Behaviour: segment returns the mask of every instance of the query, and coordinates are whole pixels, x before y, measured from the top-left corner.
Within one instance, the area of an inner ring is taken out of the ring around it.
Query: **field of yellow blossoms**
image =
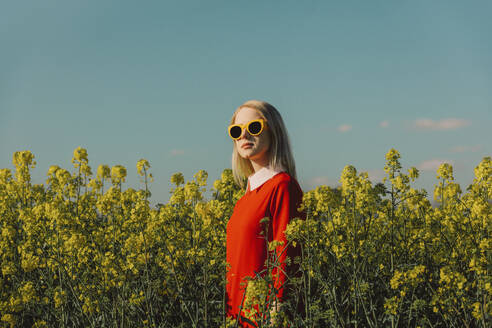
[[[45,183],[34,184],[29,173],[35,165],[34,155],[28,151],[15,152],[13,156],[14,169],[0,169],[0,327],[234,327],[237,323],[224,317],[225,285],[225,228],[235,203],[244,192],[234,185],[231,170],[224,170],[220,179],[214,182],[212,200],[203,199],[207,184],[207,172],[199,171],[191,181],[185,181],[181,173],[174,174],[170,179],[174,185],[169,202],[151,208],[149,201],[152,178],[147,160],[139,160],[136,167],[142,181],[141,190],[123,187],[127,173],[126,167],[99,165],[94,171],[89,165],[87,150],[79,147],[74,151],[71,170],[51,165]],[[346,166],[341,175],[341,188],[321,187],[305,192],[303,207],[307,214],[306,220],[294,219],[286,231],[289,242],[302,245],[302,258],[290,259],[299,264],[300,274],[288,280],[292,287],[291,298],[280,305],[277,313],[250,312],[252,320],[263,327],[321,327],[491,327],[492,166],[491,157],[486,157],[476,166],[474,182],[464,190],[453,179],[453,168],[447,163],[439,167],[433,196],[438,205],[433,207],[426,197],[426,191],[413,189],[410,184],[420,175],[415,167],[403,171],[398,151],[391,149],[386,156],[386,177],[383,183],[373,185],[365,172],[358,173],[353,166]],[[271,291],[268,275],[263,279],[250,279],[243,308],[261,303]],[[302,303],[302,311],[292,309]],[[271,265],[277,264],[273,255]]]

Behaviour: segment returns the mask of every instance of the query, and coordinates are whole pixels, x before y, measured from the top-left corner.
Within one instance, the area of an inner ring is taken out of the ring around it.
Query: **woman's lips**
[[[254,146],[253,145],[253,143],[246,143],[242,145],[241,148],[246,148]]]

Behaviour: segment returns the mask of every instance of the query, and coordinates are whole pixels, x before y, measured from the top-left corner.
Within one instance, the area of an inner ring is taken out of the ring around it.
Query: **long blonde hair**
[[[259,114],[267,123],[270,132],[271,140],[270,147],[268,153],[270,157],[269,164],[271,168],[282,167],[291,176],[297,179],[295,165],[287,130],[280,114],[274,106],[264,101],[253,100],[249,100],[236,109],[231,119],[230,124],[234,124],[236,116],[240,109],[245,107],[255,109]],[[249,159],[245,159],[240,156],[237,150],[236,142],[233,142],[232,161],[232,168],[234,179],[239,186],[244,187],[246,178],[255,172]]]

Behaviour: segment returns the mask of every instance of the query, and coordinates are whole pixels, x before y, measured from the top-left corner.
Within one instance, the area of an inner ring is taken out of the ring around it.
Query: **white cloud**
[[[338,131],[342,132],[343,133],[350,131],[352,128],[352,126],[347,124],[343,124],[338,127]]]
[[[321,185],[333,186],[338,185],[339,185],[339,182],[337,180],[330,178],[326,176],[319,176],[310,179],[307,181],[307,185],[311,188],[315,188]]]
[[[387,128],[389,125],[389,121],[385,120],[381,122],[380,123],[380,127],[385,128]]]
[[[381,182],[383,178],[384,177],[386,176],[386,172],[382,169],[376,169],[372,170],[367,170],[364,172],[367,172],[369,177],[369,180],[374,183],[375,182]],[[364,170],[362,171],[363,173],[364,171]]]
[[[430,119],[422,118],[423,119],[418,119],[414,122],[413,126],[418,129],[437,130],[451,130],[460,128],[465,127],[471,125],[471,121],[463,119],[451,118],[442,119],[438,121],[435,121]]]
[[[437,159],[432,159],[430,160],[424,161],[420,163],[417,167],[417,169],[424,171],[436,171],[439,167],[441,164],[446,163],[450,164],[454,166],[454,161],[449,160]]]
[[[450,150],[453,153],[472,152],[477,152],[482,149],[481,145],[469,146],[463,146],[460,145],[450,148]]]
[[[184,150],[180,149],[175,149],[171,150],[170,154],[173,156],[179,156],[184,155]]]

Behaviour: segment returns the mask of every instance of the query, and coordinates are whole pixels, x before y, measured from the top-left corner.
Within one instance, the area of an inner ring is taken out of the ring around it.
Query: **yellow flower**
[[[477,167],[475,167],[474,172],[476,179],[477,182],[484,180],[486,181],[491,179],[492,175],[492,162],[491,157],[484,157],[483,159]]]
[[[450,164],[446,163],[444,163],[440,165],[437,171],[437,176],[436,176],[438,179],[441,178],[445,180],[454,180],[453,175],[453,168]]]
[[[38,256],[34,255],[31,253],[22,253],[21,260],[21,266],[25,272],[30,272],[34,270],[39,267],[39,264],[40,260]]]
[[[27,282],[20,288],[19,289],[19,294],[21,295],[22,301],[25,304],[29,303],[31,300],[35,300],[36,296],[35,298],[36,293],[32,282]]]
[[[392,179],[394,174],[394,173],[401,169],[401,165],[399,161],[400,155],[398,151],[393,148],[391,148],[388,152],[385,157],[386,159],[386,164],[384,168],[384,171],[389,174]]]
[[[401,283],[400,279],[405,275],[401,272],[397,270],[395,270],[394,274],[391,280],[390,281],[390,285],[392,289],[397,289]]]
[[[127,174],[126,168],[120,165],[116,165],[112,167],[111,172],[111,178],[113,183],[116,183],[125,182],[125,178]]]
[[[244,300],[244,308],[250,310],[249,317],[251,318],[256,314],[256,310],[252,307],[257,304],[262,304],[266,299],[268,293],[268,289],[267,282],[263,279],[252,279],[247,281],[247,285],[246,292]]]
[[[284,243],[284,241],[274,240],[268,243],[268,250],[270,251],[274,251],[278,247],[283,245]]]
[[[394,315],[396,315],[399,303],[398,297],[394,296],[392,298],[386,299],[385,304],[384,302],[384,307],[387,313]]]
[[[193,182],[187,182],[184,187],[184,193],[185,199],[190,201],[197,200],[201,200],[202,198],[201,192],[199,188],[198,184],[197,184]]]
[[[72,163],[75,163],[73,162],[77,161],[81,163],[87,163],[88,161],[88,157],[87,150],[79,146],[79,147],[76,148],[73,153]]]
[[[425,272],[426,267],[423,265],[418,265],[416,266],[408,272],[408,278],[410,278],[412,280],[416,280],[419,276]]]
[[[60,169],[61,168],[57,165],[51,165],[49,169],[47,174],[48,176],[52,176],[56,174],[56,171]]]
[[[137,295],[134,293],[131,294],[129,301],[130,303],[138,306],[138,305],[142,304],[145,299],[145,295],[144,295],[143,291],[139,291],[141,292]]]
[[[413,180],[417,179],[419,176],[419,170],[417,168],[413,167],[411,167],[408,171],[408,176]]]
[[[348,165],[344,167],[344,168],[341,175],[340,181],[342,185],[342,193],[343,195],[347,195],[353,192],[355,192],[360,185],[359,179],[357,176],[357,171],[355,167],[351,165]]]
[[[34,164],[34,156],[28,151],[14,153],[15,174],[7,169],[0,169],[0,260],[2,264],[0,288],[5,296],[0,301],[1,327],[22,325],[23,311],[32,311],[38,305],[40,313],[52,307],[56,314],[71,304],[81,311],[70,311],[75,320],[84,320],[85,313],[113,311],[123,316],[130,326],[137,326],[151,314],[146,312],[159,295],[166,295],[164,299],[178,301],[181,296],[189,300],[197,299],[191,288],[193,273],[200,273],[198,283],[204,278],[209,287],[222,280],[225,261],[226,228],[235,204],[245,191],[235,184],[233,171],[227,168],[214,184],[213,200],[205,200],[204,192],[208,176],[203,170],[197,172],[188,184],[180,172],[170,177],[174,187],[169,201],[152,209],[145,190],[121,189],[128,171],[122,166],[99,165],[96,178],[91,179],[86,150],[79,147],[74,152],[74,162],[81,167],[73,173],[56,165],[48,169],[48,186],[31,184],[29,170]],[[304,273],[322,283],[311,297],[330,296],[332,291],[323,283],[332,264],[338,266],[335,277],[346,281],[354,260],[368,259],[367,273],[358,284],[352,283],[346,286],[349,293],[357,286],[363,303],[370,287],[381,278],[391,288],[377,297],[388,317],[401,313],[402,322],[408,321],[408,313],[418,314],[429,305],[429,319],[438,318],[452,322],[464,314],[479,322],[490,312],[490,306],[482,297],[492,294],[488,256],[492,241],[488,234],[492,189],[492,167],[490,158],[485,158],[475,169],[475,178],[470,186],[462,191],[459,184],[452,182],[452,166],[442,165],[438,171],[439,180],[435,192],[441,201],[439,207],[433,207],[426,198],[426,192],[409,188],[409,181],[419,177],[418,169],[411,167],[406,175],[400,172],[399,153],[393,148],[386,155],[386,169],[388,179],[396,189],[393,198],[373,186],[366,172],[358,173],[354,166],[346,166],[341,175],[342,188],[319,186],[304,193],[302,206],[308,216],[306,220],[293,218],[284,232],[289,243],[302,249],[302,256],[290,260],[300,264]],[[246,307],[267,305],[266,296],[272,293],[271,277],[252,279],[248,286]],[[142,159],[137,162],[138,175],[150,177],[148,160]],[[395,270],[390,277],[387,261],[391,254],[407,254],[396,259]],[[49,316],[42,316],[31,324],[35,327],[54,326],[54,322],[45,322]],[[286,245],[274,240],[266,245],[271,253]],[[104,193],[100,193],[106,178],[116,183]],[[128,311],[117,312],[128,306],[141,312],[135,319]],[[162,285],[149,295],[139,290]],[[350,314],[350,304],[340,304],[342,310]],[[314,311],[337,317],[320,307]],[[258,320],[258,314],[252,309],[249,314]],[[435,288],[425,290],[428,282]],[[111,295],[119,295],[116,304]],[[266,217],[261,224],[271,223]]]
[[[34,155],[29,151],[18,151],[14,153],[13,158],[13,165],[17,167],[28,166],[32,164],[37,164],[34,160]]]
[[[63,186],[69,183],[71,176],[69,172],[67,170],[63,169],[59,168],[61,169],[56,170],[56,172],[55,174],[57,179],[60,186]]]
[[[195,180],[199,186],[206,186],[207,182],[208,174],[207,172],[203,170],[199,170],[194,176]]]
[[[9,323],[11,328],[15,327],[16,321],[15,317],[11,314],[4,314],[3,316],[2,314],[1,321],[3,321]]]
[[[140,159],[137,163],[137,171],[140,176],[144,176],[147,169],[151,167],[150,166],[149,162],[145,159]]]
[[[31,178],[29,170],[35,167],[36,163],[34,160],[34,155],[29,151],[19,151],[14,153],[13,158],[13,163],[16,167],[15,176],[18,182],[22,184],[29,182]]]
[[[106,165],[99,165],[97,171],[97,176],[100,180],[104,180],[105,179],[110,178],[110,168]]]
[[[180,185],[184,183],[184,178],[182,173],[179,172],[174,174],[171,177],[170,182],[174,184],[178,187]]]
[[[478,320],[481,319],[481,304],[480,302],[476,302],[472,304],[472,314],[474,318]]]
[[[61,290],[56,290],[54,296],[55,309],[56,308],[58,308],[65,303],[66,293],[65,291]]]
[[[34,323],[33,328],[47,328],[48,326],[46,322],[47,321],[41,320],[39,320]]]

